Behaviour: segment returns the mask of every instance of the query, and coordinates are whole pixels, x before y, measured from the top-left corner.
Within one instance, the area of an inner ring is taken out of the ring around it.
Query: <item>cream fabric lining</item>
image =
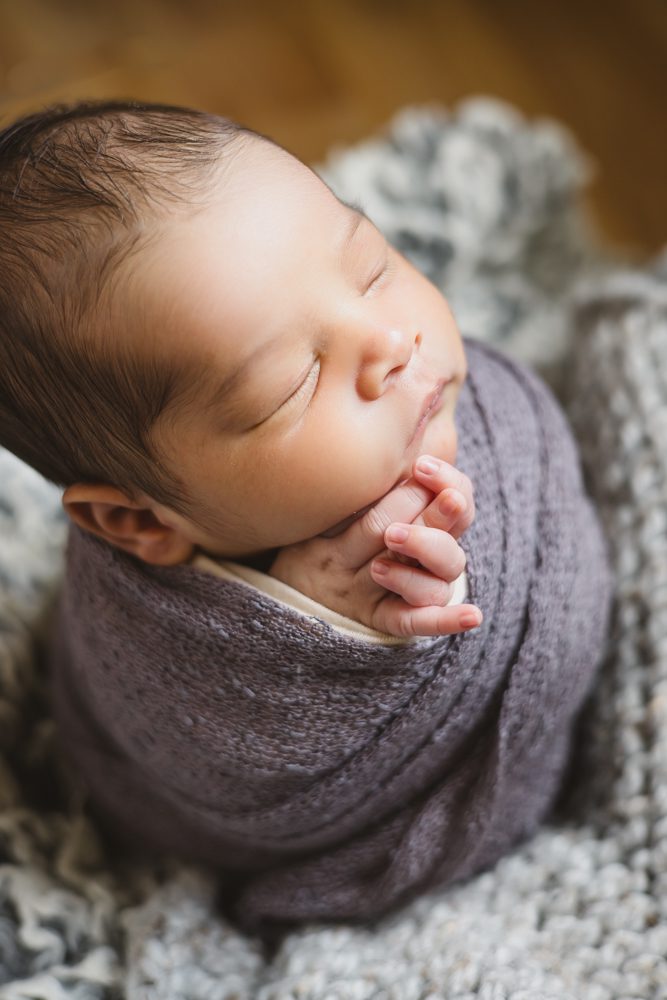
[[[200,552],[195,554],[190,563],[194,568],[211,573],[222,578],[244,583],[283,604],[308,616],[313,616],[324,621],[337,631],[350,637],[372,643],[389,645],[414,643],[430,637],[417,636],[409,637],[397,637],[375,630],[330,609],[275,578],[254,568],[229,560],[216,560]],[[464,603],[468,595],[467,575],[465,569],[454,582],[453,594],[447,606]]]

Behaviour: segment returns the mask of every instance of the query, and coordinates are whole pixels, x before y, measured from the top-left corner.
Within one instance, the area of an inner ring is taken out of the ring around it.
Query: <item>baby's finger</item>
[[[384,534],[389,525],[396,521],[412,522],[419,513],[424,510],[433,498],[432,492],[411,477],[389,491],[361,517],[353,523],[341,534],[334,539],[342,565],[352,568],[359,568],[385,549]]]
[[[414,524],[402,524],[394,523],[387,530],[384,537],[385,543],[391,551],[416,559],[427,571],[448,582],[452,582],[459,577],[465,568],[467,560],[463,549],[447,531]]]
[[[413,523],[448,532],[453,538],[458,539],[469,526],[467,502],[462,493],[455,489],[447,488],[437,495]]]
[[[370,566],[370,572],[373,580],[384,588],[397,594],[405,600],[409,605],[417,607],[428,606],[446,606],[452,598],[454,589],[453,584],[437,577],[420,567],[405,564],[392,559],[374,559]]]
[[[411,607],[399,597],[389,597],[379,603],[373,615],[372,626],[376,629],[398,637],[445,635],[469,631],[479,626],[483,620],[481,612],[472,605],[452,605],[445,607]]]
[[[471,525],[475,517],[475,508],[474,501],[467,501],[463,493],[456,489],[447,488],[433,499],[431,503],[420,516],[417,523],[423,523],[429,526],[444,529],[455,539],[459,539]]]
[[[436,496],[433,501],[420,517],[420,522],[436,527],[442,527],[456,538],[460,537],[471,525],[475,517],[475,507],[472,482],[467,475],[449,463],[430,455],[423,455],[416,461],[413,470],[416,481],[422,483],[434,492]],[[463,503],[458,510],[451,506],[447,511],[447,498],[455,499],[457,493],[463,497]],[[443,517],[447,519],[447,523],[443,523]],[[440,505],[443,500],[445,507]]]

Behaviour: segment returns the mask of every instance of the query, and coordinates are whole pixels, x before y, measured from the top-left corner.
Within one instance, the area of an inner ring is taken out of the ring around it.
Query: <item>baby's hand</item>
[[[413,477],[396,487],[342,533],[332,538],[317,537],[282,548],[278,553],[269,573],[329,608],[379,631],[398,636],[454,634],[479,625],[482,619],[480,610],[470,603],[445,607],[452,596],[453,584],[465,567],[465,555],[456,541],[473,522],[475,514],[472,485],[468,477],[447,462],[435,459],[436,471],[430,474],[421,472],[416,462]],[[389,528],[400,526],[407,530],[409,536],[402,542],[392,540]],[[378,565],[387,567],[385,574],[378,571]],[[465,619],[472,615],[476,618],[471,623]]]

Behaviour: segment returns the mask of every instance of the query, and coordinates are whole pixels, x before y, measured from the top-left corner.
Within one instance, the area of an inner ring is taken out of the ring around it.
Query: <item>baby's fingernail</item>
[[[417,470],[427,475],[435,474],[438,470],[438,464],[437,460],[428,456],[424,456],[417,461]]]
[[[408,529],[399,525],[393,525],[386,530],[386,537],[390,542],[401,543],[407,540],[409,533]]]
[[[389,570],[387,564],[379,561],[375,561],[371,564],[371,568],[374,574],[381,576],[387,574]]]
[[[480,624],[482,619],[479,613],[470,612],[463,615],[460,620],[461,625],[465,628],[472,628],[477,626]]]

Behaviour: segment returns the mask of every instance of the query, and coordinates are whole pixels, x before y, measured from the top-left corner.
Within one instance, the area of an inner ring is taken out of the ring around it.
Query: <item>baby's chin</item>
[[[438,413],[435,419],[428,424],[421,440],[415,442],[415,446],[406,456],[407,460],[395,481],[375,499],[346,517],[321,533],[319,537],[331,538],[339,535],[398,486],[411,479],[414,462],[421,454],[430,454],[453,465],[456,461],[457,445],[457,432],[452,418],[447,414],[442,414],[443,419],[438,421]]]

